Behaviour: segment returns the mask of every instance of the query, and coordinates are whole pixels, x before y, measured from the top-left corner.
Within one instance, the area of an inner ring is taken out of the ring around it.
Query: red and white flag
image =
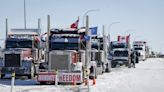
[[[117,42],[118,40],[120,43],[120,38],[121,36],[119,34]]]
[[[119,34],[118,39],[118,41],[121,42],[125,41],[125,36],[120,36]]]
[[[78,16],[78,18],[75,22],[70,25],[70,28],[76,28],[77,29],[78,28],[79,18]]]
[[[119,42],[124,42],[129,43],[130,41],[130,34],[126,36],[120,36],[119,34],[118,39]]]
[[[126,43],[129,43],[130,41],[130,33],[127,37],[126,35]]]

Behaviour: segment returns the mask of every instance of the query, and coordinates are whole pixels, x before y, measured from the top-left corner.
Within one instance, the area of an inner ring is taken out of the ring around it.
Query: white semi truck
[[[111,61],[113,69],[115,67],[116,67],[117,64],[123,65],[124,64],[129,67],[131,67],[130,54],[131,53],[130,48],[127,43],[123,42],[113,41],[111,43],[111,52],[110,52],[112,55],[112,63]]]
[[[139,60],[141,60],[145,61],[147,56],[146,57],[147,53],[147,49],[148,50],[146,46],[146,42],[144,41],[134,41],[133,44],[133,49],[138,52],[139,52]]]

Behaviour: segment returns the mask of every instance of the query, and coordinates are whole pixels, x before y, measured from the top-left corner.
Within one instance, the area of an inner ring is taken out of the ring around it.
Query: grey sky
[[[76,20],[78,16],[80,17],[79,26],[82,26],[83,18],[84,13],[88,10],[93,9],[98,9],[101,11],[87,13],[90,17],[90,26],[98,26],[100,32],[101,32],[103,23],[106,27],[106,32],[110,30],[111,38],[112,40],[116,40],[117,35],[126,35],[131,34],[131,41],[136,40],[146,40],[151,48],[156,51],[162,51],[164,54],[164,42],[162,38],[164,34],[164,0],[26,0],[27,16],[27,26],[28,28],[32,28],[37,27],[37,19],[41,17],[42,25],[42,32],[45,32],[47,27],[46,22],[46,20],[48,13],[51,17],[51,27],[69,27],[71,23],[72,23]],[[4,38],[5,36],[5,18],[9,18],[9,27],[12,28],[22,28],[24,27],[23,16],[23,0],[0,0],[0,27],[1,29],[0,38]],[[109,25],[113,22],[121,22],[117,24],[112,25],[109,29]]]

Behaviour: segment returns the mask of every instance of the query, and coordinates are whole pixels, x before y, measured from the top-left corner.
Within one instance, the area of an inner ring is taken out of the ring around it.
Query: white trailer
[[[141,60],[145,61],[146,59],[146,42],[144,41],[134,41],[133,44],[133,49],[138,52],[139,52],[139,60]]]

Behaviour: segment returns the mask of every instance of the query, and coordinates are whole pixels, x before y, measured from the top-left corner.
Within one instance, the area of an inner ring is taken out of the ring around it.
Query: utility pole
[[[24,0],[24,27],[26,30],[26,1]]]
[[[8,37],[8,20],[7,17],[5,23],[6,21],[6,37],[4,47],[6,47],[6,41]]]
[[[86,41],[86,65],[85,66],[87,70],[87,73],[89,72],[89,66],[90,60],[91,56],[90,58],[91,54],[90,55],[91,47],[91,41],[89,27],[89,16],[86,16],[86,36],[90,37],[88,38],[90,39]],[[89,81],[89,74],[87,74],[87,81],[88,82],[87,85],[88,89],[88,92],[90,92]]]
[[[41,21],[39,17],[38,22],[38,23],[39,35],[41,35]]]
[[[50,15],[48,15],[47,18],[47,37],[46,41],[47,45],[46,44],[47,48],[47,60],[46,60],[48,63],[48,67],[49,65],[48,69],[50,72],[51,67],[51,62],[49,62],[49,43],[50,31]]]
[[[107,45],[108,41],[107,43],[107,36],[105,30],[105,26],[103,24],[103,45],[104,57],[103,57],[106,64],[108,65],[107,68],[106,72],[109,72],[110,70],[110,66],[109,68],[110,65],[107,59],[108,57],[108,51],[107,47],[108,49]]]
[[[105,28],[104,24],[103,27],[103,45],[104,57],[105,62],[107,62],[106,59],[107,58],[106,55],[106,46],[107,48],[106,41]]]
[[[8,37],[8,19],[6,17],[6,40]]]

